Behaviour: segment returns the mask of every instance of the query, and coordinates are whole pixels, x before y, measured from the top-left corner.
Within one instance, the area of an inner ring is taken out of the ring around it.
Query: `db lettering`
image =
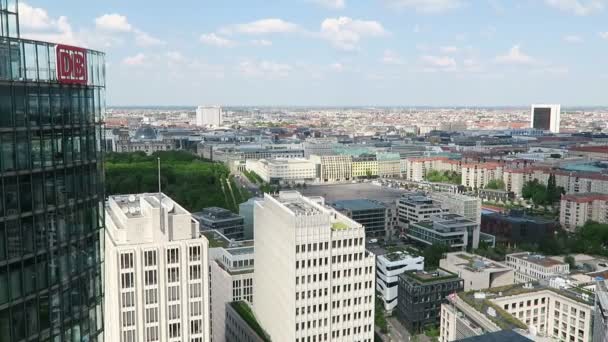
[[[57,78],[59,83],[74,84],[87,84],[88,79],[87,70],[87,53],[85,49],[64,45],[57,45],[56,49],[57,65]]]

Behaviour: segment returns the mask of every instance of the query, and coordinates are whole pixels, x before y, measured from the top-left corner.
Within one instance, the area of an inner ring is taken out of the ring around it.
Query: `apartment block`
[[[137,194],[133,195],[110,196],[106,207],[105,263],[105,282],[106,286],[105,309],[105,340],[125,342],[145,341],[192,342],[206,342],[210,340],[209,314],[209,282],[207,252],[208,240],[199,234],[198,225],[190,213],[164,194]]]
[[[474,163],[472,164],[462,164],[462,185],[474,189],[482,189],[492,180],[503,180],[503,165],[496,163]]]
[[[423,331],[426,327],[439,324],[441,309],[441,304],[447,296],[463,290],[463,280],[454,274],[441,269],[429,272],[419,271],[406,272],[399,275],[399,290],[398,288],[399,301],[397,307],[398,318],[406,327],[410,332],[415,333]]]
[[[234,242],[217,231],[211,230],[202,232],[209,242],[210,299],[211,335],[211,341],[226,341],[226,308],[228,303],[239,301],[244,301],[252,304],[254,299],[254,245],[252,240]]]
[[[477,255],[464,252],[447,253],[444,258],[440,260],[440,268],[441,268],[456,274],[464,280],[464,291],[478,290],[514,284],[514,270],[506,265]]]
[[[593,221],[601,223],[608,223],[608,194],[590,193],[581,193],[579,194],[573,194],[563,195],[560,202],[560,224],[567,230],[573,232],[579,227],[584,225],[588,221]]]
[[[428,157],[426,158],[408,158],[405,163],[405,179],[412,181],[424,181],[428,172],[432,170],[443,171],[453,171],[459,173],[461,172],[461,161],[451,160],[446,157]]]
[[[527,252],[508,254],[506,257],[506,264],[515,270],[515,283],[521,283],[537,281],[560,275],[565,275],[569,274],[569,264],[541,255]]]
[[[441,305],[440,342],[454,341],[504,330],[510,330],[515,331],[535,341],[569,341],[582,342],[591,341],[592,330],[593,298],[587,291],[577,288],[554,288],[543,285],[529,283],[484,290],[483,292],[464,292],[448,297],[448,302]]]
[[[246,170],[254,172],[265,182],[270,183],[303,183],[307,181],[311,181],[317,178],[317,172],[316,165],[312,162],[306,159],[298,158],[291,159],[281,158],[268,160],[265,159],[255,160],[250,159],[246,161]]]
[[[363,226],[333,209],[322,205],[322,201],[305,197],[294,191],[281,192],[275,197],[266,194],[263,201],[255,202],[255,289],[254,313],[260,323],[273,341],[372,341],[374,333],[375,256],[365,250],[365,231]]]

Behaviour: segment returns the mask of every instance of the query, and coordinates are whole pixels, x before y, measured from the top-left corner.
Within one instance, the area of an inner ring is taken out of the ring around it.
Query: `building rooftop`
[[[355,198],[362,198],[380,201],[383,203],[394,205],[396,199],[399,199],[405,192],[405,190],[379,186],[371,183],[351,183],[347,184],[317,185],[308,186],[304,189],[300,189],[301,193],[306,196],[320,196],[324,197],[327,203],[331,203],[342,200],[349,200]]]
[[[216,230],[205,230],[200,233],[209,241],[209,248],[221,248],[228,249],[232,248],[249,247],[254,247],[254,241],[252,240],[235,241],[228,238]]]
[[[534,254],[527,252],[517,253],[509,254],[509,256],[527,261],[543,267],[551,267],[557,265],[564,265],[565,263],[556,260],[539,254]]]
[[[403,273],[398,276],[408,279],[413,280],[417,283],[422,284],[426,284],[438,282],[451,281],[459,278],[458,275],[439,268],[432,271],[411,271]]]
[[[386,206],[380,202],[368,199],[354,199],[350,200],[345,200],[335,201],[332,205],[335,209],[340,210],[360,211],[365,210],[385,210]]]
[[[510,269],[509,267],[505,265],[489,259],[476,255],[463,252],[454,252],[448,254],[447,257],[448,259],[452,259],[451,263],[455,265],[460,266],[470,271],[475,272],[480,272],[501,270]]]
[[[230,220],[238,219],[242,217],[226,209],[218,207],[210,207],[202,210],[203,211],[197,212],[192,214],[196,219],[216,222]]]
[[[512,330],[502,330],[497,332],[489,333],[482,335],[471,337],[458,340],[461,342],[523,342],[534,341]]]

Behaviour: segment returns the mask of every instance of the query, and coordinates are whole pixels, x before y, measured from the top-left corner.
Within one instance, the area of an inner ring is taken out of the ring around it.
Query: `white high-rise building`
[[[223,118],[222,108],[219,106],[199,106],[196,111],[196,126],[208,126],[217,127],[221,126]]]
[[[254,207],[255,223],[255,271],[254,280],[255,288],[254,311],[257,319],[273,341],[373,341],[374,325],[375,257],[365,249],[365,231],[363,226],[334,210],[323,205],[321,199],[308,198],[295,191],[282,192],[276,197],[265,195],[264,200],[256,202]]]
[[[209,262],[211,285],[210,297],[211,307],[210,311],[211,317],[211,340],[221,342],[226,340],[226,304],[237,301],[246,301],[252,305],[253,297],[254,253],[253,240],[241,241],[234,241],[229,239],[216,230],[208,230],[201,233],[209,240],[211,246],[209,249]]]
[[[105,292],[104,315],[105,341],[128,342],[144,341],[193,342],[206,342],[210,341],[209,328],[209,307],[208,240],[199,234],[198,225],[189,212],[165,195],[157,193],[113,196],[109,198],[106,208],[105,251]]]
[[[537,104],[531,106],[531,128],[539,129],[552,132],[553,133],[560,133],[560,127],[561,105],[557,104]]]

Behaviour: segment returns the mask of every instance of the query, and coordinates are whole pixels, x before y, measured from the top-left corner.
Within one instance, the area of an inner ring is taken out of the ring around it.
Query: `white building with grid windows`
[[[210,293],[211,341],[226,341],[226,305],[232,302],[245,301],[253,305],[254,291],[253,279],[254,275],[254,247],[253,240],[235,241],[229,239],[217,231],[211,230],[202,232],[209,242]]]
[[[254,281],[255,287],[254,312],[257,320],[273,341],[317,342],[326,341],[373,341],[374,327],[375,256],[365,249],[365,231],[363,226],[334,210],[322,204],[323,199],[306,198],[296,191],[280,192],[277,197],[265,195],[264,200],[256,202],[254,207],[255,223]]]
[[[104,313],[105,341],[128,342],[154,342],[158,341],[177,342],[210,342],[209,313],[209,281],[207,256],[208,240],[199,234],[198,225],[192,218],[191,214],[164,194],[150,194],[123,195],[110,197],[106,205],[105,253],[105,294]]]

